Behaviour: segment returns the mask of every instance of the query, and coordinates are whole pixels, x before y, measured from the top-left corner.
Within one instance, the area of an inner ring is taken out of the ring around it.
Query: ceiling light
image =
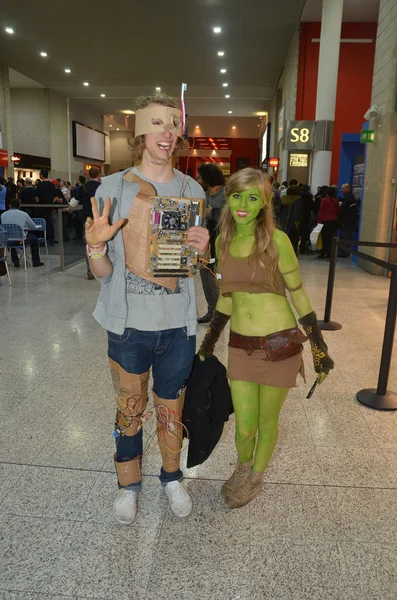
[[[109,124],[109,127],[112,127],[112,124]]]
[[[115,129],[118,131],[119,131],[119,128]]]
[[[223,85],[222,83],[223,87],[228,87],[228,83],[223,83]]]
[[[267,116],[267,112],[263,111],[258,111],[260,112],[256,112],[255,115],[260,117],[263,116]]]
[[[125,114],[130,115],[135,114],[135,112],[134,111],[129,109],[125,109],[125,110],[120,111]]]
[[[222,57],[226,54],[225,53],[224,51],[218,51],[218,56]]]
[[[65,71],[64,72],[68,74],[72,73],[71,72],[71,69],[67,68],[63,70]]]
[[[227,69],[224,68],[219,71],[223,74],[225,74],[227,71]]]
[[[197,126],[194,128],[199,129],[199,125],[195,125]]]
[[[10,27],[6,27],[5,30],[8,34],[14,34],[14,29]]]
[[[103,98],[106,97],[106,96],[103,92],[100,96]]]
[[[84,82],[83,85],[87,87],[88,85],[89,87],[89,82]]]
[[[228,93],[226,96],[225,94],[225,98],[228,98],[226,99],[230,98],[230,96]]]
[[[232,126],[232,129],[235,130],[236,128],[236,126]]]
[[[40,56],[45,57],[47,57],[48,56],[46,52],[42,51],[41,53],[40,51]]]
[[[156,87],[156,92],[159,92],[157,93],[161,92],[161,87],[157,86],[159,87]]]
[[[228,114],[232,114],[232,110],[230,110],[229,109]]]
[[[213,32],[216,34],[222,33],[220,32],[222,31],[221,27],[217,26],[213,28]]]

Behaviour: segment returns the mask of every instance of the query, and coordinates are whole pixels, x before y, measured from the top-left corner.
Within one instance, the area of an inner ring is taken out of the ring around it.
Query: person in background
[[[207,228],[210,232],[211,248],[211,259],[215,260],[215,241],[217,236],[219,221],[222,209],[225,203],[225,181],[223,173],[219,167],[212,163],[207,163],[198,166],[198,183],[202,186],[206,193],[206,206]],[[203,324],[210,322],[219,297],[219,286],[215,275],[209,265],[204,266],[202,265],[200,271],[201,280],[207,304],[207,313],[198,319],[198,323]],[[213,269],[215,264],[211,263]]]
[[[37,186],[36,191],[36,202],[39,204],[53,204],[56,196],[55,186],[49,178],[49,174],[47,169],[42,169],[40,172],[40,182]],[[49,245],[53,246],[55,242],[54,228],[52,215],[54,211],[48,208],[40,209],[40,216],[46,220],[47,228],[47,240]]]
[[[324,198],[328,195],[328,186],[322,186],[318,188],[316,196],[314,202],[314,208],[317,218],[319,213],[322,200]]]
[[[41,181],[40,179],[36,179],[35,181],[35,185],[36,189],[37,187],[41,182]]]
[[[100,173],[99,169],[96,167],[91,167],[88,173],[89,177],[89,180],[85,182],[76,189],[76,198],[82,206],[82,210],[75,213],[76,221],[76,228],[77,238],[79,235],[80,230],[82,236],[78,239],[82,239],[83,235],[82,235],[84,224],[88,218],[93,218],[91,198],[95,197],[96,191],[101,184]],[[88,259],[86,256],[87,272],[87,279],[91,280],[95,279],[93,274],[90,268]]]
[[[6,209],[6,197],[7,191],[5,179],[2,177],[0,177],[0,217]]]
[[[314,209],[314,204],[313,197],[309,185],[303,184],[300,195],[302,200],[302,218],[300,230],[300,254],[303,254],[307,252],[309,248],[311,214]]]
[[[281,193],[281,203],[280,208],[278,228],[287,234],[296,252],[299,238],[299,234],[302,217],[302,201],[298,184],[297,179],[291,179],[290,184],[285,194]]]
[[[62,193],[65,200],[68,201],[69,201],[70,197],[69,189],[68,188],[65,181],[59,178],[55,181],[57,181],[57,186],[55,187],[58,187]]]
[[[33,187],[31,178],[25,178],[25,186],[20,191],[18,195],[22,205],[28,204],[33,206],[30,208],[24,209],[32,218],[36,218],[40,216],[39,215],[36,207],[36,191],[35,187]]]
[[[359,208],[359,204],[352,192],[350,184],[347,183],[342,185],[341,189],[343,197],[341,208],[339,223],[340,223],[340,234],[341,240],[353,240],[353,235],[357,230],[357,216]],[[339,256],[345,258],[349,257],[350,253],[343,249],[339,249]]]
[[[7,191],[6,198],[6,208],[8,209],[11,198],[13,198],[17,196],[17,187],[14,182],[14,178],[10,176],[7,179],[6,187]]]
[[[35,231],[36,227],[29,215],[25,212],[20,210],[20,205],[21,203],[19,198],[12,198],[10,201],[10,209],[5,212],[1,215],[1,224],[7,225],[5,224],[19,225],[23,230],[25,244],[31,247],[33,267],[39,267],[45,265],[40,261],[39,246],[39,242],[37,236],[27,230]],[[12,261],[15,267],[20,267],[19,258],[16,249],[12,247],[11,252]]]
[[[20,193],[23,188],[24,190],[25,184],[25,183],[23,179],[22,178],[18,178],[17,183],[17,195],[19,196]]]
[[[320,254],[317,258],[322,259],[330,259],[332,241],[333,237],[337,236],[340,207],[337,197],[337,192],[334,187],[329,187],[327,196],[322,199],[320,209],[318,216],[318,222],[323,224],[323,228],[321,232],[322,238],[322,250]]]
[[[286,194],[287,193],[288,185],[288,181],[283,181],[281,186],[280,189],[280,195],[282,196]]]
[[[281,204],[281,198],[279,188],[280,190],[280,183],[278,182],[274,182],[272,188],[272,197],[271,202],[273,210],[273,214],[276,224],[278,224],[280,212]]]

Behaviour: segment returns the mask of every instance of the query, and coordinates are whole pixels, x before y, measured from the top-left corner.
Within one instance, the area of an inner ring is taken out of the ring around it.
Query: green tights
[[[278,424],[280,412],[289,391],[289,388],[278,388],[242,381],[231,381],[231,390],[236,422],[236,429],[235,438],[238,455],[240,463],[248,463],[254,456],[253,472],[264,472],[270,460],[276,445],[278,437]],[[258,438],[256,443],[257,431]]]

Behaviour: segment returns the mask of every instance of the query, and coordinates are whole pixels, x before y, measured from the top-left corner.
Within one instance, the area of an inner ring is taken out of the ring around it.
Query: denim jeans
[[[108,332],[108,357],[116,362],[127,372],[139,375],[148,372],[152,367],[153,383],[153,392],[160,398],[167,400],[177,399],[190,374],[195,353],[196,343],[196,336],[187,337],[186,328],[182,328],[159,331],[144,331],[128,328],[120,335]],[[116,458],[132,459],[143,454],[143,439],[142,430],[135,436],[119,436],[116,441]],[[166,472],[162,467],[160,476],[160,480],[163,485],[182,478],[182,473],[180,469],[172,473]],[[139,488],[141,484],[134,484],[127,487],[133,489]]]

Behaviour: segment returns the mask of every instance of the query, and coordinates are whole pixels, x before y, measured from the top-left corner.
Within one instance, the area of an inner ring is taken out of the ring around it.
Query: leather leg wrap
[[[132,484],[136,483],[140,483],[142,478],[141,471],[141,461],[139,457],[135,459],[129,461],[123,462],[118,462],[116,459],[116,453],[114,456],[114,461],[119,484],[122,487],[126,487]]]
[[[129,373],[122,368],[118,363],[109,358],[109,362],[114,388],[116,395],[116,405],[117,409],[116,418],[116,428],[120,431],[122,435],[133,436],[139,432],[142,426],[142,422],[141,417],[147,406],[148,392],[149,372],[138,375]]]
[[[154,393],[155,408],[156,406],[158,440],[162,456],[164,470],[171,473],[176,472],[180,466],[180,454],[182,446],[183,430],[181,423],[185,396],[185,390],[176,400],[165,400],[160,398]]]

